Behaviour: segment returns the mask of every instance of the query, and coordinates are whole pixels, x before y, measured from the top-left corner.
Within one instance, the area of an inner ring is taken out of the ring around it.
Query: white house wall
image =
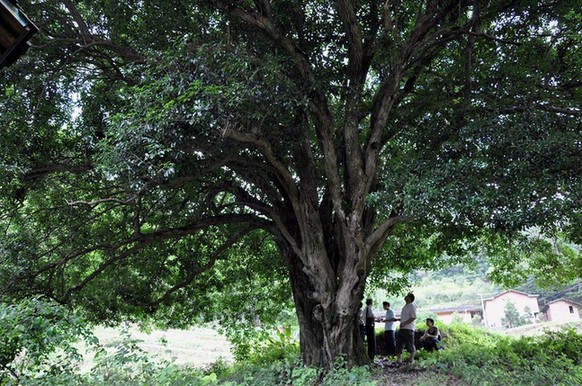
[[[484,315],[487,326],[494,328],[500,328],[504,327],[502,321],[505,315],[506,304],[510,302],[514,304],[520,315],[525,315],[528,308],[530,313],[530,320],[534,323],[534,315],[540,312],[538,303],[537,296],[532,296],[518,292],[508,291],[492,299],[484,300]]]

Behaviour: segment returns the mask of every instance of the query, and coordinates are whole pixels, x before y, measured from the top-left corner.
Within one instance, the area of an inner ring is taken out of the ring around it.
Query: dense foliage
[[[0,296],[10,302],[36,294],[85,308],[94,320],[113,322],[152,319],[161,324],[181,326],[219,317],[230,331],[277,321],[292,298],[301,330],[301,353],[306,363],[331,368],[339,357],[360,365],[367,360],[353,323],[368,281],[396,292],[406,287],[405,274],[416,268],[435,269],[486,254],[494,263],[493,279],[512,284],[534,273],[556,283],[581,276],[579,241],[581,226],[580,11],[576,1],[487,0],[367,1],[195,0],[173,1],[20,1],[40,30],[25,58],[3,72],[0,87],[0,230]]]
[[[75,377],[76,366],[82,357],[75,344],[80,340],[84,340],[90,347],[96,345],[97,341],[87,323],[79,316],[67,311],[64,307],[42,298],[33,298],[14,304],[0,303],[0,385],[11,384],[37,384],[35,379],[42,377],[48,378],[53,381],[38,384],[68,384],[68,380]]]

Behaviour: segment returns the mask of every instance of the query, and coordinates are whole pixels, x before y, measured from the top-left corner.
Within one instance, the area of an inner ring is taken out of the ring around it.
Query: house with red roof
[[[474,305],[460,305],[462,306],[457,306],[442,308],[432,308],[427,310],[437,315],[438,320],[443,322],[449,324],[454,320],[457,319],[465,323],[471,323],[474,317],[479,316],[482,320],[482,312],[481,308]]]

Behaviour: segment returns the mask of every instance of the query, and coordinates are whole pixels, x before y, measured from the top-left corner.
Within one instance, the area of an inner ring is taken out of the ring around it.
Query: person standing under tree
[[[383,305],[384,310],[386,310],[385,321],[385,330],[384,334],[386,345],[385,357],[391,356],[395,354],[395,346],[396,342],[395,333],[396,329],[394,321],[396,321],[395,317],[394,312],[390,307],[390,303],[384,300]]]
[[[363,307],[363,303],[361,301],[360,303],[358,313],[358,325],[360,334],[362,338],[362,340],[365,340],[366,335],[365,324],[365,311]]]
[[[375,317],[372,308],[373,300],[369,298],[366,300],[365,317],[365,325],[366,337],[368,344],[368,353],[369,359],[373,361],[375,356]]]
[[[408,293],[404,299],[406,303],[402,309],[400,320],[401,321],[396,345],[397,364],[402,364],[401,358],[403,347],[406,347],[408,352],[410,353],[410,362],[413,362],[416,354],[414,333],[415,331],[416,309],[416,305],[413,304],[415,297],[412,293]]]

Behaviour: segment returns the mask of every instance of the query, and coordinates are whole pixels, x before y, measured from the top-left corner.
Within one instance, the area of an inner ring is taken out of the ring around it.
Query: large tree
[[[3,73],[1,96],[2,251],[1,276],[4,297],[40,292],[66,303],[83,305],[102,320],[153,313],[163,307],[166,318],[181,319],[204,308],[192,298],[210,289],[217,290],[229,271],[227,257],[237,264],[254,253],[262,257],[251,274],[272,276],[273,289],[281,290],[281,266],[290,284],[299,323],[302,359],[307,365],[330,366],[344,354],[352,364],[367,361],[354,323],[374,261],[378,270],[439,266],[435,256],[461,256],[477,244],[548,248],[548,242],[523,243],[522,231],[535,229],[545,234],[577,235],[580,228],[581,183],[580,90],[580,14],[575,1],[429,0],[346,1],[307,0],[55,1],[21,1],[21,5],[41,29],[26,57]],[[550,247],[543,263],[526,265],[530,269],[562,264]]]

